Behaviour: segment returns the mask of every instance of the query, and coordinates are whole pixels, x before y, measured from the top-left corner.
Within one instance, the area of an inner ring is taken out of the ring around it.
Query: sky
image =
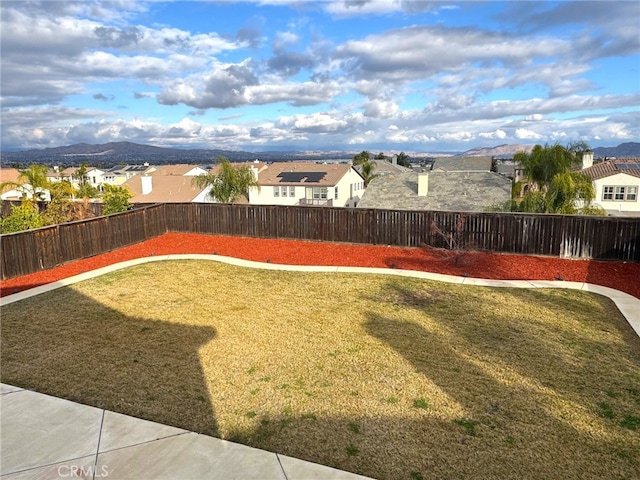
[[[254,152],[280,150],[402,152],[449,152],[506,144],[548,144],[584,141],[593,148],[640,140],[640,1],[579,2],[360,0],[295,1],[291,0],[203,1],[1,1],[1,61],[0,80],[2,149],[25,149],[125,141],[167,147],[242,150]]]

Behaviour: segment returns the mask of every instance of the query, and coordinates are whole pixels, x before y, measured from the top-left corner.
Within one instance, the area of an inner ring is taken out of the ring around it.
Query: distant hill
[[[120,164],[140,164],[147,162],[154,164],[165,164],[180,163],[191,164],[214,163],[218,156],[223,155],[233,161],[246,161],[255,159],[255,153],[220,150],[191,150],[167,148],[138,144],[130,142],[115,142],[95,145],[82,143],[68,146],[40,149],[35,149],[18,152],[2,152],[2,164],[6,165],[15,163],[23,165],[33,163],[64,166],[77,165],[82,162],[86,162],[90,165],[108,167]]]
[[[598,147],[593,149],[595,158],[615,157],[619,158],[632,157],[640,157],[640,143],[636,142],[628,142],[620,144],[616,147]]]
[[[460,154],[460,156],[470,157],[479,156],[506,157],[511,157],[520,150],[529,153],[534,145],[508,144],[493,147],[482,147],[469,150]],[[616,147],[598,147],[593,149],[595,158],[614,157],[620,158],[629,157],[640,157],[640,143],[634,142],[621,143]]]
[[[233,150],[213,149],[190,149],[168,148],[145,145],[129,142],[115,142],[95,145],[83,143],[60,147],[20,151],[2,152],[2,166],[16,164],[24,166],[34,163],[49,165],[66,166],[73,166],[85,162],[92,166],[98,166],[106,168],[120,164],[142,164],[146,162],[154,165],[171,164],[213,164],[219,156],[224,156],[232,162],[252,161],[258,159],[268,162],[307,159],[324,160],[345,158],[345,152],[250,152]],[[349,152],[347,158],[352,158],[354,154]]]
[[[68,146],[20,151],[3,151],[1,159],[2,166],[15,166],[25,167],[33,163],[62,167],[76,166],[85,161],[91,166],[107,168],[120,164],[142,164],[146,162],[154,165],[171,164],[213,164],[219,156],[224,156],[233,162],[252,161],[256,159],[266,162],[311,160],[316,161],[350,161],[356,152],[340,151],[283,151],[251,152],[235,150],[213,149],[193,149],[167,148],[127,142],[113,142],[97,145],[82,143]],[[510,158],[518,151],[530,151],[533,145],[506,144],[493,147],[475,148],[457,155],[466,157],[487,156],[502,158]],[[599,147],[594,149],[595,158],[614,157],[640,157],[640,143],[630,142],[614,147]],[[421,153],[410,155],[412,161],[444,155]]]
[[[504,144],[493,147],[480,147],[465,151],[458,156],[471,157],[487,156],[496,157],[511,157],[516,153],[520,151],[530,152],[534,145],[510,144]]]
[[[153,165],[176,164],[212,165],[219,156],[224,156],[232,162],[246,162],[258,159],[265,162],[296,161],[336,161],[345,162],[350,161],[357,152],[336,150],[328,151],[317,150],[295,151],[274,151],[251,152],[236,150],[212,149],[193,149],[167,148],[127,142],[114,142],[103,144],[91,144],[81,143],[68,146],[20,151],[2,151],[2,165],[25,167],[33,163],[61,167],[76,166],[83,162],[96,167],[107,168],[120,164],[140,165],[146,162]],[[419,160],[432,154],[417,154],[411,153],[411,160]],[[434,157],[443,155],[433,153]]]

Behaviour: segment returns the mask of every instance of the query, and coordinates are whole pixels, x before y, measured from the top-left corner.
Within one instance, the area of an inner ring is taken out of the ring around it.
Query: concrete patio
[[[13,480],[60,479],[144,479],[305,480],[309,479],[352,480],[367,478],[320,465],[176,428],[69,401],[0,383],[0,477]]]

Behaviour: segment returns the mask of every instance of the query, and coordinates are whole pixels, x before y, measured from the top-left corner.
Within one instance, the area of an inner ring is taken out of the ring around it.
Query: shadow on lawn
[[[210,327],[198,327],[127,316],[69,288],[64,288],[2,307],[0,374],[3,382],[74,401],[215,436],[219,433],[206,382],[201,368],[198,349],[216,337],[216,331]]]
[[[517,315],[507,309],[501,312],[492,311],[491,298],[473,297],[472,291],[456,290],[457,294],[471,297],[475,308],[471,313],[458,306],[469,302],[457,301],[448,289],[417,292],[405,287],[401,281],[393,280],[380,292],[380,300],[420,310],[436,323],[421,324],[400,318],[391,318],[369,311],[364,326],[367,333],[392,348],[439,389],[464,409],[466,415],[453,421],[481,440],[474,439],[474,448],[466,452],[472,460],[478,455],[487,459],[486,476],[543,478],[563,471],[570,477],[579,472],[589,472],[592,478],[608,478],[614,465],[622,476],[635,475],[640,471],[640,461],[632,454],[640,445],[636,432],[621,425],[622,418],[637,418],[640,392],[637,387],[640,370],[637,339],[628,338],[622,329],[616,336],[632,343],[621,346],[619,342],[592,338],[568,328],[549,326],[542,322],[531,331]],[[578,307],[579,301],[563,304],[538,292],[538,300],[547,315],[554,315],[554,310]],[[618,355],[623,364],[601,367],[609,354]],[[514,299],[522,295],[525,303],[532,292],[513,290]],[[465,450],[459,444],[451,448]],[[619,325],[611,327],[613,333]]]

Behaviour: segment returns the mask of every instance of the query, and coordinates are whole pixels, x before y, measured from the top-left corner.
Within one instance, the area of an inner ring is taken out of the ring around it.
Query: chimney
[[[429,176],[428,172],[422,172],[418,174],[418,196],[422,197],[427,196],[428,190],[428,176]]]
[[[152,177],[145,174],[141,176],[142,192],[143,195],[146,195],[152,192],[153,187],[152,184]]]
[[[393,165],[397,165],[397,157],[398,157],[397,155],[393,155],[392,158],[392,163]]]
[[[258,168],[251,164],[250,169],[253,174],[256,181],[260,180],[259,179],[259,172]]]
[[[593,151],[588,150],[584,152],[583,151],[582,160],[582,169],[585,169],[590,167],[593,165],[593,161],[594,157]]]

